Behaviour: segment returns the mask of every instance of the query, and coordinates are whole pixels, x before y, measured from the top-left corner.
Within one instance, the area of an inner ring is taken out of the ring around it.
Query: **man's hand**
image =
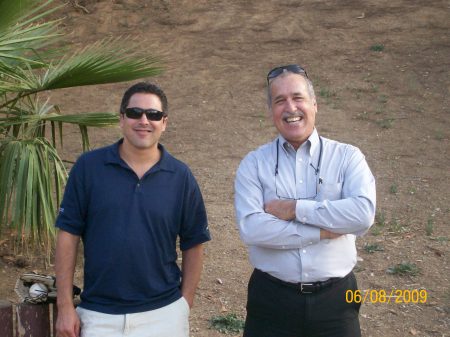
[[[296,200],[272,200],[265,204],[264,208],[265,212],[273,215],[279,219],[289,221],[295,219],[296,215],[295,216]]]
[[[73,305],[68,305],[62,307],[58,306],[58,313],[56,325],[56,337],[80,337],[80,320],[77,314]]]
[[[273,215],[282,220],[289,221],[295,219],[296,215],[295,212],[296,204],[296,200],[273,200],[267,203],[266,203],[264,208],[265,212]],[[320,229],[320,240],[331,239],[336,239],[344,234],[339,234],[322,229]]]
[[[329,239],[335,239],[339,237],[344,234],[339,234],[335,233],[322,229],[320,229],[320,240]]]

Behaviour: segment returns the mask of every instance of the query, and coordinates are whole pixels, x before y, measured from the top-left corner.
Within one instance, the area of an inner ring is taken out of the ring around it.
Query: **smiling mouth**
[[[292,123],[299,122],[304,119],[303,118],[302,116],[293,116],[291,117],[284,118],[284,121],[288,123]]]

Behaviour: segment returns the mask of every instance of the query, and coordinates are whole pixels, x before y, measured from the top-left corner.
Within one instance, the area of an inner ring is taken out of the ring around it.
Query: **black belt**
[[[349,274],[343,278],[335,277],[337,278],[331,278],[325,281],[311,282],[302,283],[302,282],[297,283],[293,283],[281,280],[269,274],[258,269],[255,269],[255,272],[268,279],[278,284],[299,290],[300,293],[305,294],[315,293],[319,291],[329,287],[343,279],[349,276]]]

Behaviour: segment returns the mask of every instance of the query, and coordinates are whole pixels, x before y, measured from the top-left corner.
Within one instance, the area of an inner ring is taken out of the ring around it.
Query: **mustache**
[[[297,117],[302,117],[302,118],[304,117],[304,113],[301,111],[298,111],[294,112],[283,112],[282,117],[282,118]]]

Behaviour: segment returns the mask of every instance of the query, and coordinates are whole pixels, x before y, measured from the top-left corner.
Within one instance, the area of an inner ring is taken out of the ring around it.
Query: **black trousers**
[[[355,276],[352,272],[329,287],[310,294],[301,294],[298,290],[282,284],[268,278],[259,270],[255,270],[250,279],[248,287],[247,314],[243,337],[360,337],[359,312],[360,304],[352,303],[347,303],[345,295],[347,290],[358,290]]]

